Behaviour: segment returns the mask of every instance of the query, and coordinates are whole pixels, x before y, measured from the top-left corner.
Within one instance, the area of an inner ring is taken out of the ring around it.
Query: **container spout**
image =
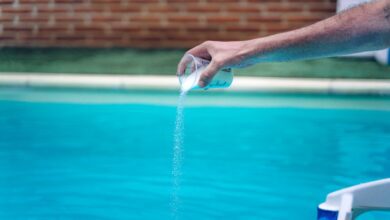
[[[325,202],[319,205],[318,210],[318,220],[353,220],[359,215],[365,212],[373,210],[390,210],[390,178],[385,179],[361,184],[347,188],[328,194],[327,198]]]

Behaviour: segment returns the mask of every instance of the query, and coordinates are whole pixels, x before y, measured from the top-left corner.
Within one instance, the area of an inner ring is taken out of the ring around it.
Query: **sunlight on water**
[[[181,165],[182,161],[183,142],[184,122],[184,116],[183,112],[184,108],[184,102],[186,97],[187,91],[182,91],[180,94],[177,106],[175,126],[174,135],[173,158],[173,167],[172,171],[173,177],[173,189],[171,203],[172,214],[175,219],[178,219],[178,210],[180,201],[178,193],[180,186]]]

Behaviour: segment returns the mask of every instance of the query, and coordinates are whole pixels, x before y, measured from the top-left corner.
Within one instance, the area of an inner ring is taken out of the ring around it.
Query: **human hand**
[[[244,51],[246,47],[246,41],[233,41],[229,42],[215,41],[207,41],[187,51],[186,54],[190,54],[203,59],[210,60],[210,63],[203,72],[199,80],[199,87],[203,88],[203,87],[207,86],[218,71],[223,68],[237,67],[241,65],[245,58]],[[189,59],[182,59],[178,65],[177,74],[180,76],[184,74],[186,66],[188,65]]]

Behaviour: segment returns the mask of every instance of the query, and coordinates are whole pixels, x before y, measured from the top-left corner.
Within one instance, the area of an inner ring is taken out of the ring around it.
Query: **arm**
[[[212,41],[208,41],[186,52],[212,61],[202,74],[199,84],[202,88],[207,85],[219,69],[226,67],[243,67],[262,62],[271,62],[301,60],[332,56],[379,49],[390,47],[390,0],[380,0],[361,5],[309,26],[295,30],[262,38],[245,41],[222,42]],[[182,74],[184,63],[180,62],[178,69],[178,75]]]

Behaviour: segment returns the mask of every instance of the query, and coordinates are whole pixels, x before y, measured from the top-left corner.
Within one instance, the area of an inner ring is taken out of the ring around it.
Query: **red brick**
[[[109,9],[108,10],[115,14],[118,13],[123,13],[136,12],[140,12],[141,8],[141,6],[140,5],[136,5],[132,4],[132,5],[123,6],[119,5],[110,5]]]
[[[151,34],[166,35],[177,35],[181,34],[182,31],[183,33],[184,28],[176,27],[147,27],[147,32]]]
[[[78,16],[80,15],[75,16],[67,15],[56,15],[55,18],[56,23],[63,23],[67,24],[74,23],[78,22],[79,23],[83,22],[85,18],[84,16]]]
[[[115,27],[111,27],[111,32],[115,34],[119,34],[132,33],[139,33],[144,29],[139,26],[113,26]]]
[[[74,5],[73,8],[74,12],[77,13],[103,13],[106,9],[107,8],[101,5],[87,6],[89,5]]]
[[[170,15],[167,17],[168,21],[168,22],[179,23],[198,22],[199,20],[198,16],[192,15]]]
[[[250,16],[245,19],[249,22],[260,23],[258,24],[265,22],[282,22],[282,18],[279,16],[268,16],[261,15],[257,16]]]
[[[13,0],[1,0],[0,3],[0,5],[12,5],[13,4]]]
[[[180,3],[184,4],[188,3],[201,2],[198,0],[166,0],[166,1],[168,4],[173,3]]]
[[[131,16],[130,19],[131,22],[144,23],[158,23],[160,22],[160,18],[159,16],[149,15],[134,15],[136,16]]]
[[[22,4],[49,4],[50,2],[50,0],[19,0],[19,3]]]
[[[94,4],[108,4],[110,5],[121,4],[121,0],[92,0],[91,3]]]
[[[31,32],[31,34],[33,29],[32,26],[4,26],[3,31],[6,32]]]
[[[207,2],[208,4],[213,3],[239,3],[239,1],[235,0],[207,0]]]
[[[237,32],[242,33],[246,32],[257,33],[261,30],[260,29],[256,27],[238,26],[229,26],[224,29],[228,32]]]
[[[23,36],[25,37],[21,37],[20,40],[28,41],[32,41],[44,43],[44,42],[49,41],[52,39],[49,37],[37,36],[39,37],[33,36]]]
[[[336,6],[333,4],[308,4],[307,6],[309,11],[312,12],[316,13],[317,12],[323,12],[331,14],[335,14],[336,12]]]
[[[164,5],[156,4],[150,4],[152,5],[147,5],[146,8],[147,11],[153,13],[171,13],[178,12],[182,9],[180,8],[184,8],[184,6],[176,5],[169,4]],[[139,8],[138,9],[139,11]]]
[[[259,6],[257,7],[243,6],[237,5],[234,5],[226,7],[227,12],[230,13],[245,13],[245,14],[249,13],[253,13],[257,14],[261,11]]]
[[[277,4],[268,4],[265,6],[265,10],[268,12],[273,13],[300,13],[304,11],[304,8],[302,4],[291,4],[287,5]]]
[[[289,26],[278,23],[267,23],[264,27],[265,31],[270,32],[282,32],[292,29],[290,28],[289,27]]]
[[[15,16],[16,15],[8,14],[6,15],[4,14],[0,16],[0,22],[12,22],[14,20]]]
[[[234,23],[238,23],[240,20],[240,18],[235,16],[224,16],[220,15],[222,16],[208,16],[206,20],[207,20],[207,23],[219,24]]]
[[[72,4],[72,5],[79,4],[84,4],[84,0],[55,0],[55,3],[56,5],[61,4],[69,4],[67,5]]]
[[[105,22],[109,23],[113,22],[117,22],[121,21],[121,17],[120,16],[116,16],[111,14],[112,15],[95,14],[91,16],[92,23],[96,23]]]
[[[14,36],[1,36],[0,34],[0,41],[10,40],[14,40],[15,39]],[[1,43],[2,43],[4,42],[0,42]]]
[[[31,7],[23,6],[25,7],[18,6],[20,7],[6,6],[2,6],[2,13],[9,13],[16,14],[27,13],[31,13],[32,9]]]
[[[27,23],[25,22],[30,23],[47,23],[49,21],[49,17],[47,16],[33,16],[30,14],[26,14],[28,15],[23,15],[19,16],[20,22],[23,23]]]
[[[47,26],[39,26],[38,31],[39,34],[43,35],[56,34],[61,34],[68,33],[69,30],[68,27],[55,26],[51,27]]]
[[[54,14],[61,13],[65,13],[69,11],[69,8],[65,7],[56,7],[40,6],[42,7],[38,7],[38,13],[49,13]]]
[[[207,4],[199,5],[201,4],[187,3],[189,4],[185,4],[186,8],[186,11],[190,13],[216,13],[222,10],[220,5],[211,4]]]
[[[95,34],[103,33],[104,31],[104,27],[100,25],[87,26],[85,25],[76,25],[74,28],[74,32],[77,33],[86,33],[84,32],[93,33],[97,33]]]
[[[56,36],[56,39],[60,40],[69,41],[83,41],[87,38],[84,36]]]
[[[123,38],[120,36],[103,36],[95,35],[97,36],[92,36],[91,39],[99,41],[123,41]]]
[[[214,27],[209,26],[205,27],[189,27],[185,30],[188,30],[189,33],[199,32],[200,33],[214,33],[219,32],[220,28],[218,27]]]
[[[328,2],[325,0],[287,0],[288,2],[297,3],[317,3]]]

